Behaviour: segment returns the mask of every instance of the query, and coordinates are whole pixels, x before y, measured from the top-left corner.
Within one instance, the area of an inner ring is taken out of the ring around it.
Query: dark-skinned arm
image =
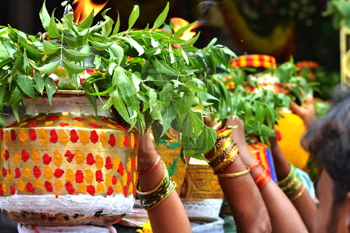
[[[292,202],[295,208],[296,208],[300,215],[309,232],[313,232],[314,224],[314,219],[317,211],[317,207],[311,197],[306,190],[298,199]],[[278,144],[276,137],[270,137],[271,150],[273,157],[276,170],[276,173],[278,180],[282,180],[287,176],[291,169]],[[301,191],[302,187],[296,192],[297,193],[289,198],[292,198],[296,195]]]
[[[276,184],[270,179],[270,180],[260,191],[262,197],[264,201],[270,217],[271,221],[272,228],[272,232],[281,233],[306,233],[308,232],[302,220],[297,211],[288,198]],[[233,126],[239,126],[232,132],[237,131],[235,132],[241,136],[237,137],[235,141],[239,148],[241,158],[246,165],[250,167],[257,163],[257,161],[247,145],[245,138],[244,129],[244,125],[242,121],[237,118],[234,119],[229,119],[227,124]],[[255,177],[260,173],[262,169],[262,165],[260,165],[251,172],[251,177]]]
[[[262,232],[271,232],[271,223],[264,203],[258,189],[251,176],[249,174],[238,177],[232,178],[225,178],[219,177],[219,181],[232,214],[235,220],[238,232],[247,232],[251,233]],[[221,173],[235,173],[247,170],[246,166],[241,159],[239,155],[234,162]],[[238,135],[234,132],[232,135],[232,140],[235,141],[235,139]],[[206,122],[207,126],[211,119],[207,118]]]
[[[154,233],[180,233],[190,233],[191,229],[189,221],[182,203],[177,193],[174,190],[165,200],[155,207],[148,211],[148,214],[152,228]],[[147,170],[154,165],[158,158],[158,155],[155,149],[152,141],[148,130],[144,135],[140,135],[140,139],[138,151],[138,165],[140,171]],[[139,180],[142,191],[145,192],[152,190],[160,183],[163,177],[164,173],[163,167],[160,164],[156,169],[146,174],[139,175]]]

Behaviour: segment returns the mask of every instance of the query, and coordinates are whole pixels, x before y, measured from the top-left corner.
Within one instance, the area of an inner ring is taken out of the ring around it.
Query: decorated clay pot
[[[219,216],[220,210],[223,200],[224,196],[219,183],[218,177],[214,173],[210,166],[206,162],[190,158],[189,164],[180,197],[185,208],[186,212],[188,216],[191,221],[215,221]]]
[[[136,192],[137,168],[137,138],[135,133],[126,129],[113,120],[109,111],[98,111],[97,118],[92,106],[83,93],[64,91],[57,91],[53,97],[51,107],[46,96],[33,100],[28,98],[24,100],[27,106],[26,117],[5,127],[0,130],[1,150],[0,205],[5,214],[15,221],[31,225],[54,226],[69,226],[89,224],[94,225],[108,225],[119,221],[132,209]],[[101,109],[102,105],[98,104],[97,109]]]
[[[300,142],[303,136],[306,131],[306,128],[303,121],[300,117],[295,114],[287,111],[289,110],[285,110],[279,113],[284,117],[277,120],[277,124],[275,126],[278,143],[286,159],[298,168],[302,169],[306,168],[306,165],[309,157],[309,153],[305,151],[302,147]]]

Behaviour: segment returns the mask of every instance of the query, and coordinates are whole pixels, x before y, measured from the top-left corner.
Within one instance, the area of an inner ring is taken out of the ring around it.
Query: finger
[[[299,116],[303,116],[304,114],[304,109],[298,105],[293,101],[290,101],[290,110]]]

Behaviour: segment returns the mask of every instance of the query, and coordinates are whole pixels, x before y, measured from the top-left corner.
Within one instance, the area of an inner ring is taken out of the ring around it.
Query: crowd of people
[[[318,204],[311,198],[305,187],[294,166],[286,160],[278,145],[276,137],[270,137],[270,143],[278,180],[278,185],[272,181],[268,172],[255,158],[249,148],[245,138],[244,123],[237,117],[227,120],[226,126],[216,121],[211,126],[217,130],[218,138],[216,144],[216,148],[205,155],[218,178],[226,199],[236,223],[238,232],[276,232],[281,233],[290,232],[297,233],[308,232],[327,233],[346,232],[350,231],[350,121],[350,88],[343,85],[335,89],[329,113],[323,119],[316,119],[314,110],[312,96],[307,98],[306,107],[300,107],[294,104],[291,105],[291,110],[303,119],[307,128],[307,132],[300,142],[320,168],[320,178],[315,182]],[[173,182],[168,176],[165,168],[153,145],[149,131],[141,136],[138,152],[139,164],[139,185],[138,196],[148,212],[149,217],[154,233],[191,232],[190,224],[183,206],[177,193],[173,191]],[[208,116],[205,124],[210,125],[211,120]]]

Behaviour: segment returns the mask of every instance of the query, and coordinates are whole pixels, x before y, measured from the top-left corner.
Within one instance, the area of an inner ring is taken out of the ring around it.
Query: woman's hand
[[[313,103],[313,97],[310,95],[308,95],[306,100],[304,104],[303,105],[307,107],[305,107],[297,105],[294,101],[291,101],[290,105],[290,109],[304,121],[306,126],[309,127],[316,121],[316,116]]]
[[[242,120],[240,120],[236,115],[236,117],[228,119],[227,121],[227,125],[230,126],[236,126],[236,128],[232,131],[231,136],[232,140],[236,143],[239,149],[239,156],[242,160],[244,164],[250,167],[257,162],[255,158],[250,151],[250,150],[246,141],[245,136],[244,124]]]

